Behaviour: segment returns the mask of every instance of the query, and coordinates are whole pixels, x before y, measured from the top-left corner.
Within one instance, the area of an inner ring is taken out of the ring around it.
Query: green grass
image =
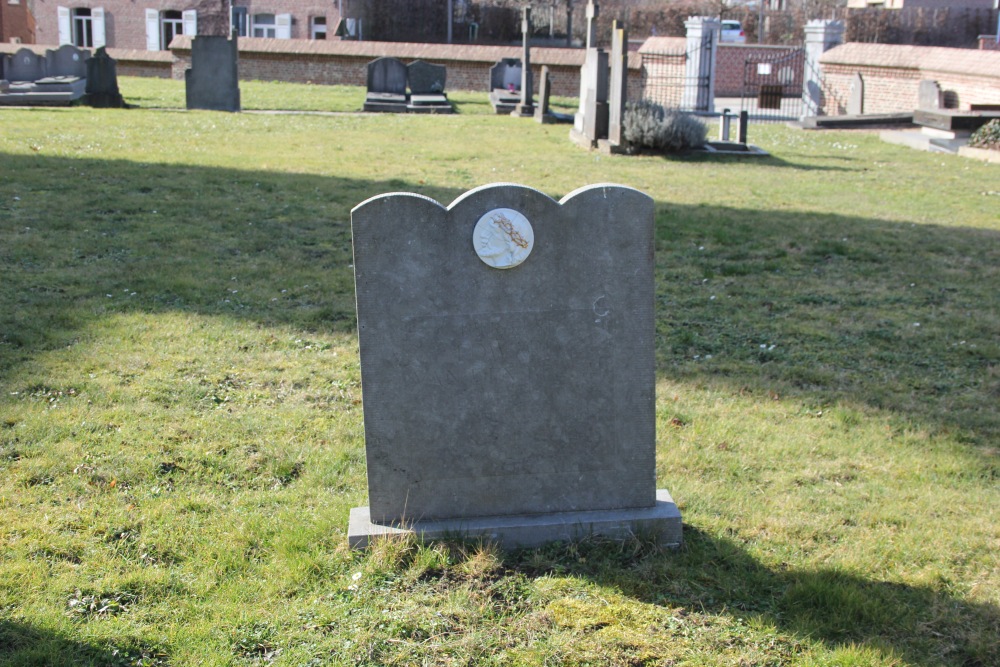
[[[74,109],[0,111],[0,561],[0,665],[322,665],[327,664],[993,666],[1000,654],[1000,410],[1000,225],[996,166],[891,147],[869,133],[802,133],[775,126],[752,126],[751,140],[774,154],[764,159],[609,157],[586,153],[569,144],[566,128],[482,114],[486,97],[468,94],[455,117],[270,115]],[[346,549],[347,514],[367,499],[349,222],[350,208],[374,194],[407,189],[449,202],[469,187],[497,181],[523,182],[557,198],[588,182],[617,182],[647,191],[656,203],[658,484],[673,493],[684,514],[686,544],[677,552],[594,541],[508,554],[485,546],[387,543],[363,555]],[[259,84],[260,105],[352,107],[356,92]],[[142,93],[123,77],[123,94],[143,107],[178,106],[177,82],[154,82]]]

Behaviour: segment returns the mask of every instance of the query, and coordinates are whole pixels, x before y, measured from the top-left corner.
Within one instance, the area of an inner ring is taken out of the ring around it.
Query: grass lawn
[[[488,115],[484,94],[455,93],[458,116],[224,114],[151,110],[181,106],[183,84],[122,78],[122,92],[139,110],[2,109],[0,119],[0,665],[621,665],[996,666],[1000,661],[1000,177],[996,166],[887,145],[868,132],[796,132],[779,126],[751,126],[751,140],[773,153],[770,158],[610,157],[587,153],[570,144],[565,127]],[[613,182],[636,187],[656,199],[657,486],[670,489],[684,514],[686,544],[678,551],[596,541],[505,553],[486,545],[385,543],[362,555],[345,548],[348,511],[367,502],[349,215],[356,203],[386,191],[415,191],[447,203],[470,187],[500,181],[524,183],[558,198],[587,183]],[[245,108],[358,109],[359,90],[247,83]]]

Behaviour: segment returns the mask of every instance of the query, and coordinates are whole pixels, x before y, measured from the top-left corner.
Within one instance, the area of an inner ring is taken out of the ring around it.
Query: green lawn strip
[[[751,126],[751,139],[774,154],[762,160],[598,156],[570,145],[565,127],[464,112],[451,118],[377,115],[292,116],[80,109],[3,111],[0,228],[0,665],[59,664],[603,664],[988,665],[998,652],[998,467],[1000,369],[1000,249],[993,166],[887,146],[868,133],[802,133],[775,126]],[[523,182],[558,198],[588,182],[618,182],[644,190],[656,199],[657,397],[658,477],[684,511],[686,547],[676,552],[593,541],[513,554],[477,545],[384,544],[365,555],[346,550],[347,512],[366,499],[349,209],[369,196],[395,190],[419,191],[446,204],[467,188],[495,181]],[[277,97],[315,94],[307,86],[274,92]]]

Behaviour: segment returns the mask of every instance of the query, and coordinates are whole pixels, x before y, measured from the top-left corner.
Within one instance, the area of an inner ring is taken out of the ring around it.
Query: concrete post
[[[690,17],[685,23],[687,41],[686,45],[687,53],[685,73],[685,86],[682,97],[682,108],[709,113],[714,113],[714,86],[717,46],[721,29],[721,23],[718,19],[710,17]]]
[[[586,42],[585,47],[588,49],[596,47],[596,19],[599,15],[599,5],[593,0],[588,0],[586,11],[587,26],[586,31]]]
[[[530,117],[534,115],[533,94],[533,82],[530,58],[531,12],[530,6],[525,6],[522,11],[522,25],[523,43],[521,85],[521,95],[520,102],[511,114],[512,116]]]
[[[803,117],[824,115],[824,97],[822,89],[822,68],[820,62],[821,55],[826,51],[843,43],[845,27],[843,21],[813,20],[807,23],[805,27],[805,49],[803,85]]]

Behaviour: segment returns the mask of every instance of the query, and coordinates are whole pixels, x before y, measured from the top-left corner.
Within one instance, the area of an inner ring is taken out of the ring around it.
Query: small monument
[[[87,74],[85,103],[90,106],[100,108],[123,108],[128,107],[119,90],[116,69],[117,62],[107,54],[104,46],[98,48],[94,54],[87,62]]]
[[[510,114],[520,102],[521,98],[522,73],[524,69],[521,60],[510,58],[503,58],[490,69],[490,102],[496,114]]]
[[[595,535],[646,535],[667,546],[681,544],[681,517],[667,490],[656,490],[655,460],[653,199],[624,186],[598,185],[581,188],[557,202],[542,193],[523,186],[500,184],[470,190],[447,207],[418,194],[396,193],[370,198],[351,211],[366,446],[369,506],[351,510],[349,544],[362,549],[375,537],[414,533],[427,539],[454,536],[482,537],[512,548]]]
[[[933,80],[922,80],[919,82],[918,95],[918,104],[917,108],[923,110],[936,110],[944,108],[944,94],[939,84]]]
[[[190,110],[197,109],[236,112],[241,111],[241,105],[238,75],[238,39],[235,34],[229,37],[219,36],[199,35],[193,38],[191,44],[191,60],[192,66],[185,71],[186,97],[186,108]]]
[[[405,113],[407,109],[407,68],[402,62],[395,58],[389,57],[381,57],[367,64],[367,93],[363,107],[364,111]]]
[[[625,138],[624,125],[624,117],[628,94],[627,67],[628,58],[627,54],[628,46],[627,31],[615,20],[612,27],[612,46],[610,54],[610,84],[609,88],[610,100],[608,106],[608,129],[607,139],[598,139],[598,144],[602,151],[613,153],[622,153],[628,149],[628,143]]]
[[[525,6],[522,11],[522,29],[523,49],[520,94],[520,100],[511,114],[512,116],[525,117],[534,117],[532,74],[530,60],[531,11],[530,6]]]
[[[446,73],[446,67],[417,60],[406,66],[408,86],[410,91],[407,107],[408,112],[421,113],[455,113],[445,93]]]
[[[574,126],[570,133],[570,137],[575,143],[588,148],[596,147],[598,140],[608,138],[608,123],[609,61],[607,52],[592,45],[596,43],[595,20],[598,14],[597,5],[591,1],[587,6],[587,46],[584,66],[581,68],[579,110],[574,118]]]
[[[864,101],[865,89],[864,78],[860,72],[856,72],[851,80],[849,91],[849,95],[846,109],[848,115],[864,115]]]

